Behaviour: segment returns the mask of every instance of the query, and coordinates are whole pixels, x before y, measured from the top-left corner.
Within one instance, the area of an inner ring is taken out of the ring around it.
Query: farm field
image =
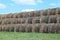
[[[60,40],[60,34],[54,34],[52,33],[53,34],[49,33],[36,33],[28,32],[30,33],[26,32],[0,32],[0,40]]]

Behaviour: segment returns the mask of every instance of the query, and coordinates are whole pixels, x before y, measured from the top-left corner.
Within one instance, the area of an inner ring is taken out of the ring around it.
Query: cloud
[[[34,11],[34,9],[24,9],[20,12],[25,12]]]
[[[2,8],[6,8],[6,5],[4,4],[0,4],[0,10]]]
[[[50,3],[49,5],[53,6],[57,6],[57,4],[55,3]]]
[[[43,1],[41,0],[12,0],[14,3],[18,4],[29,5],[36,5],[38,3],[43,3]]]
[[[25,5],[23,4],[30,5],[35,5],[35,0],[12,0],[13,2],[18,4],[22,4]]]
[[[43,3],[43,1],[41,0],[37,0],[38,3]]]

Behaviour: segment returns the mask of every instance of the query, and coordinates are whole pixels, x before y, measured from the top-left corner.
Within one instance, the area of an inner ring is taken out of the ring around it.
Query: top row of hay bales
[[[27,12],[16,13],[15,15],[15,13],[13,14],[1,15],[0,14],[0,19],[9,18],[21,18],[34,17],[44,16],[55,15],[60,15],[60,9],[56,8],[58,9],[55,8],[54,9],[42,10],[35,11]]]

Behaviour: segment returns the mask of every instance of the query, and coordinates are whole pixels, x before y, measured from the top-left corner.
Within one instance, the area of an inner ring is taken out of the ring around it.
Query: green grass
[[[44,33],[32,33],[20,32],[0,32],[0,40],[60,40],[60,34],[56,34]]]

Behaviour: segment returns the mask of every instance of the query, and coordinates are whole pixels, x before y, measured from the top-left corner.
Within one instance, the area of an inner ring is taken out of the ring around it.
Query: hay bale
[[[28,18],[27,22],[29,23],[27,24],[32,24],[32,22],[33,18]]]
[[[0,18],[0,26],[2,24],[2,20]]]
[[[57,23],[57,16],[51,16],[49,17],[50,19],[50,23]]]
[[[56,14],[60,15],[60,9],[58,9],[58,13]]]
[[[13,25],[14,31],[15,32],[19,32],[19,30],[20,26],[17,24],[15,25]]]
[[[7,31],[7,26],[3,25],[2,27],[2,31]]]
[[[59,33],[60,33],[60,23],[57,24],[56,32]]]
[[[49,17],[47,16],[42,16],[40,20],[41,23],[48,23]]]
[[[23,18],[23,13],[16,13],[18,14],[13,14],[13,18]]]
[[[11,14],[7,14],[6,17],[7,18],[11,18]]]
[[[51,33],[56,33],[56,31],[57,25],[55,24],[50,25],[52,26],[51,31]]]
[[[50,25],[52,24],[47,24],[48,28],[47,32],[50,33],[51,33],[52,26]]]
[[[2,31],[11,31],[11,29],[14,30],[11,28],[14,28],[10,25],[3,25],[2,27]]]
[[[27,12],[23,14],[24,19],[25,18],[29,17],[29,12]]]
[[[47,24],[41,24],[40,28],[40,32],[43,33],[48,33],[49,31],[48,27],[50,26]]]
[[[3,21],[2,19],[2,24],[11,24],[12,21],[9,19],[4,19]]]
[[[19,15],[21,19],[22,17],[23,19],[23,14],[22,13]]]
[[[18,18],[12,20],[12,24],[21,24],[21,19],[20,18],[16,19]]]
[[[56,9],[50,9],[49,11],[49,15],[56,15]]]
[[[29,17],[34,17],[34,12],[32,10],[29,15]]]
[[[24,18],[22,18],[21,21],[22,24],[26,22],[26,19]]]
[[[60,17],[58,17],[57,21],[60,23]]]
[[[13,22],[17,22],[14,24],[21,24],[21,19],[19,18],[17,19]]]
[[[1,19],[5,19],[5,15],[3,15],[2,14]]]
[[[4,25],[4,31],[9,31],[10,28],[8,27],[10,26]]]
[[[34,24],[34,31],[36,32],[40,32],[40,24]]]
[[[20,25],[19,31],[21,32],[25,32],[26,28],[26,25]]]
[[[44,25],[41,24],[40,28],[40,32],[43,33],[43,32],[44,28],[43,30],[44,26]]]
[[[5,18],[13,18],[13,15],[15,14],[10,14],[12,13],[5,15]]]
[[[34,11],[34,17],[39,17],[40,15],[40,11]]]
[[[42,13],[43,16],[47,16],[48,14],[48,10],[43,10]]]
[[[0,18],[1,20],[1,16],[0,14]]]
[[[35,19],[34,17],[34,22],[36,23],[40,23],[40,17],[36,17]]]
[[[59,33],[58,27],[59,28],[57,24],[49,24],[48,29],[48,33]]]
[[[48,33],[48,24],[44,24],[43,31],[44,33]]]
[[[28,24],[27,26],[26,24],[26,32],[32,32],[32,24]]]
[[[21,23],[21,19],[20,18],[16,19],[18,18],[8,18],[10,19],[6,19],[2,20],[2,24],[20,24]],[[26,19],[22,20],[22,23],[26,21],[24,20]]]
[[[0,31],[2,31],[2,25],[0,25]]]

